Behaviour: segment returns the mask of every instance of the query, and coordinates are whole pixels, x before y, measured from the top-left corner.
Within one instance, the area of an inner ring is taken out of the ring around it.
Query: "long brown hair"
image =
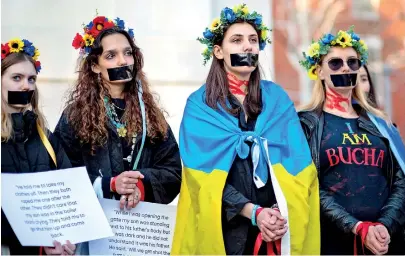
[[[377,101],[375,93],[375,89],[370,73],[368,68],[367,65],[363,65],[364,68],[366,72],[370,87],[367,99],[368,99],[369,103],[372,104],[373,107],[378,108],[379,105]]]
[[[219,59],[214,55],[208,76],[206,80],[206,104],[214,109],[218,109],[218,104],[229,113],[235,115],[239,110],[226,105],[226,101],[231,95],[229,88],[229,84],[224,65],[224,59]],[[248,117],[257,117],[260,113],[262,109],[260,87],[260,66],[258,66],[251,74],[249,79],[248,92],[243,104],[245,110]],[[260,37],[260,32],[252,22],[246,22],[254,28]],[[225,38],[219,38],[215,45],[222,46],[223,40]],[[230,26],[229,26],[224,29],[224,35],[226,32]],[[240,24],[244,22],[236,22]]]
[[[154,139],[166,137],[166,133],[168,127],[163,114],[155,102],[152,94],[149,89],[149,84],[142,69],[144,64],[143,60],[143,56],[140,50],[135,44],[127,32],[121,29],[115,27],[101,31],[94,41],[91,51],[79,66],[79,76],[73,90],[70,94],[67,103],[67,112],[68,120],[82,143],[90,145],[92,154],[99,147],[104,145],[108,139],[107,125],[108,119],[106,115],[106,110],[103,99],[106,96],[111,98],[107,87],[98,79],[98,75],[92,71],[92,66],[98,63],[98,57],[102,54],[103,50],[101,42],[104,37],[114,34],[121,34],[125,36],[130,44],[135,62],[133,72],[134,79],[126,84],[124,89],[126,106],[122,119],[127,125],[127,139],[129,140],[133,135],[142,131],[142,118],[139,105],[137,80],[141,81],[142,85],[147,121],[147,136]]]
[[[7,104],[2,97],[1,104],[2,108],[1,109],[1,140],[6,142],[13,137],[13,131],[11,114],[5,112]],[[3,75],[8,68],[14,65],[25,61],[29,61],[33,65],[35,70],[35,62],[31,57],[24,53],[11,53],[5,58],[1,62],[1,75]],[[39,99],[39,95],[37,85],[36,87],[33,96],[31,100],[32,111],[37,115],[37,120],[42,130],[48,133],[48,129],[46,127],[46,122],[44,116],[39,108],[38,103]],[[26,109],[22,111],[26,111]]]

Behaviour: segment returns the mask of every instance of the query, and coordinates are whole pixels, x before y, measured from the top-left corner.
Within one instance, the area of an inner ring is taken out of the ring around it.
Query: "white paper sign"
[[[141,202],[134,208],[130,210],[125,210],[121,211],[119,208],[119,201],[106,199],[100,199],[100,202],[114,232],[116,237],[91,241],[89,244],[90,255],[100,255],[104,254],[115,255],[170,255],[171,246],[173,237],[176,214],[176,206]]]
[[[86,170],[85,167],[76,168],[44,172],[33,173],[13,174],[1,173],[1,185],[2,208],[5,214],[20,242],[24,246],[53,246],[54,239],[64,244],[68,239],[74,244],[87,241],[113,236],[112,231],[96,196]]]

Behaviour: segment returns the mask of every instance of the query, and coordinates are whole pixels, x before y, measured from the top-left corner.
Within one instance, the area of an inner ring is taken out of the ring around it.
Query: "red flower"
[[[114,23],[111,21],[107,21],[106,17],[102,16],[99,16],[94,19],[93,20],[93,25],[90,31],[94,38],[98,37],[97,36],[102,30],[114,27]]]
[[[4,44],[5,45],[1,44],[1,59],[3,59],[9,54],[10,50],[8,43]]]
[[[75,49],[78,49],[83,47],[85,43],[82,36],[81,36],[78,32],[73,40],[72,45]]]
[[[39,61],[35,61],[35,67],[37,68],[41,66],[41,62]]]

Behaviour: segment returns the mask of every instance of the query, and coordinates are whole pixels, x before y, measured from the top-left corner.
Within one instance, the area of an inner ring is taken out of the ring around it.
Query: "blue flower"
[[[36,66],[36,72],[39,73],[42,68],[40,67],[42,66],[38,66],[37,68]]]
[[[255,20],[255,22],[254,20],[255,25],[260,26],[262,23],[262,16],[260,15],[258,15]]]
[[[333,39],[334,41],[334,37],[333,35],[329,33],[329,34],[324,35],[321,40],[321,42],[325,45],[329,44]]]
[[[28,46],[24,46],[24,52],[28,54],[29,56],[33,57],[35,53],[35,48],[32,44],[30,45],[27,47]]]
[[[236,16],[232,9],[231,9],[227,7],[226,6],[223,10],[223,12],[224,16],[229,23],[231,23],[235,21],[236,20]]]
[[[214,35],[207,27],[203,33],[203,36],[207,39],[211,39],[215,36]]]
[[[121,29],[125,29],[125,25],[124,21],[117,17],[115,20],[116,21],[116,25]]]
[[[312,65],[314,65],[316,63],[315,60],[308,56],[306,58],[308,62]]]
[[[91,30],[93,26],[93,22],[91,20],[90,22],[87,26],[88,29]]]
[[[129,30],[128,28],[128,33],[131,38],[134,38],[134,33],[132,28],[130,28]]]
[[[24,44],[24,47],[28,47],[32,46],[32,43],[29,41],[25,39],[22,40]]]
[[[361,40],[360,39],[360,37],[355,33],[353,32],[350,34],[352,38],[353,39],[357,41]]]
[[[85,47],[84,50],[85,48],[85,53],[89,54],[91,51],[91,47]]]
[[[261,41],[263,42],[260,42],[259,47],[260,50],[264,50],[265,46],[266,46],[266,42],[265,41]]]

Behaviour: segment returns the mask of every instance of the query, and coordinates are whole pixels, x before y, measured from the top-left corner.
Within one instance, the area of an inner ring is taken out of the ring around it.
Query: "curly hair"
[[[116,27],[103,30],[94,41],[91,51],[86,58],[79,63],[78,74],[78,79],[73,89],[69,94],[66,111],[68,120],[75,132],[81,143],[89,145],[92,153],[99,147],[105,145],[108,138],[106,108],[103,100],[105,96],[111,98],[108,88],[100,81],[97,74],[93,72],[92,66],[98,63],[98,57],[102,54],[103,50],[101,43],[102,39],[106,36],[119,33],[125,36],[128,40],[131,46],[133,56],[135,61],[134,65],[133,74],[134,79],[126,83],[124,90],[124,97],[126,105],[122,120],[127,123],[127,139],[130,140],[133,134],[139,134],[142,130],[142,119],[138,96],[138,87],[137,80],[141,81],[143,92],[143,100],[145,104],[146,117],[147,121],[147,135],[152,140],[162,138],[166,138],[168,125],[161,110],[158,107],[149,89],[149,84],[142,69],[144,64],[143,60],[143,56],[140,50],[125,30]]]

